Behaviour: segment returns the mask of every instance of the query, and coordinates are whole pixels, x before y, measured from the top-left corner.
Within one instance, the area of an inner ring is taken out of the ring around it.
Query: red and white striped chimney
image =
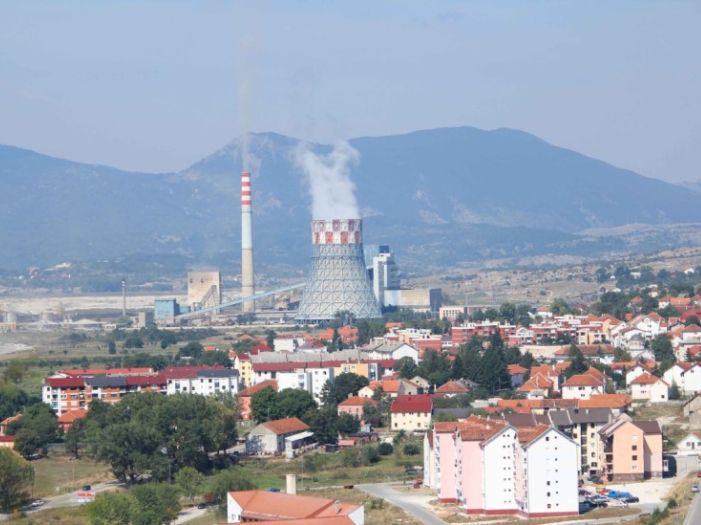
[[[251,177],[248,171],[241,172],[241,208],[242,218],[241,222],[242,230],[242,262],[241,266],[242,284],[241,293],[242,297],[249,297],[255,294],[254,277],[252,235],[252,212]],[[255,308],[253,301],[248,301],[243,303],[242,308],[243,312],[253,312]]]

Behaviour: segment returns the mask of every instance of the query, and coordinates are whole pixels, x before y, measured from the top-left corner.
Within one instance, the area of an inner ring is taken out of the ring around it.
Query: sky
[[[701,1],[497,2],[355,0],[351,2],[312,1],[102,0],[98,2],[6,0],[0,3],[0,142],[68,159],[109,165],[130,170],[159,172],[183,169],[247,131],[273,131],[313,141],[330,142],[361,136],[403,133],[419,129],[467,125],[487,129],[506,127],[528,131],[550,142],[646,175],[675,182],[701,180]]]

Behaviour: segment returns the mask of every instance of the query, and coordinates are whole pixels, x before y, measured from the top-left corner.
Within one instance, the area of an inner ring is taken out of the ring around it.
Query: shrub
[[[384,442],[379,445],[378,450],[378,451],[381,456],[391,455],[394,451],[394,447],[390,443]]]
[[[418,445],[411,443],[409,443],[404,446],[403,451],[405,455],[417,455],[420,453],[420,449]]]

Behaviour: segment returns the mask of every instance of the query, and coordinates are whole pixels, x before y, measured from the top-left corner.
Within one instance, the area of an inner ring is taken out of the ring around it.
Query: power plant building
[[[319,322],[333,319],[338,312],[349,312],[357,318],[376,318],[381,317],[380,307],[373,293],[364,258],[362,238],[362,221],[357,219],[312,220],[312,267],[309,279],[304,289],[297,317],[300,322]]]
[[[187,303],[193,311],[221,304],[222,300],[221,289],[222,291],[221,280],[221,275],[219,271],[194,271],[187,274],[188,287]]]

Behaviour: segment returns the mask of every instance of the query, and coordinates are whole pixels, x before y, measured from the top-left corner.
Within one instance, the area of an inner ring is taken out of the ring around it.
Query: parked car
[[[691,488],[692,493],[699,493],[699,485],[697,484],[693,484]]]
[[[205,509],[207,506],[208,505],[204,502],[199,502],[197,506],[197,509]]]
[[[40,500],[35,500],[30,503],[30,507],[33,508],[37,508],[43,506],[46,502],[43,500],[42,500],[38,499]]]
[[[608,498],[599,495],[595,495],[588,498],[588,500],[593,506],[598,507],[607,507],[608,505]]]
[[[91,491],[91,485],[89,484],[85,484],[87,485],[83,485],[81,489],[83,491]]]
[[[639,503],[639,498],[631,495],[631,496],[620,498],[621,501],[628,504],[635,503]]]

